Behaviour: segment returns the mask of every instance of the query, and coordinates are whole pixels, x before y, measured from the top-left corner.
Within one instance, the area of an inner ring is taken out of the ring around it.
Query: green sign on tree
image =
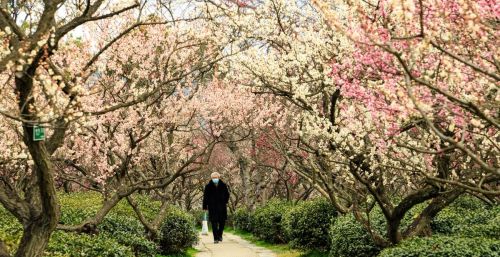
[[[45,129],[42,127],[38,126],[34,126],[33,129],[33,141],[41,141],[45,139]]]

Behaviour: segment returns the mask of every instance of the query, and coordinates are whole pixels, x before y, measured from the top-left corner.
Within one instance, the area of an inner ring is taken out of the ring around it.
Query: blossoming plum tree
[[[150,234],[155,236],[159,219],[146,221],[133,198],[133,193],[143,189],[159,196],[166,207],[169,191],[197,187],[203,179],[188,176],[197,170],[226,169],[237,186],[232,198],[250,208],[258,199],[258,189],[273,192],[286,190],[286,196],[311,192],[310,186],[329,199],[339,212],[353,214],[371,234],[378,245],[387,246],[412,236],[429,234],[430,219],[465,192],[491,203],[498,201],[499,189],[499,70],[497,44],[498,3],[491,0],[445,0],[441,1],[403,0],[315,0],[307,1],[271,0],[262,2],[225,0],[194,3],[179,16],[152,1],[58,1],[0,1],[0,180],[0,203],[23,224],[24,232],[15,256],[40,256],[59,220],[56,182],[101,192],[105,197],[105,203],[97,215],[76,226],[59,225],[60,229],[91,232],[117,202],[126,198]],[[387,223],[387,233],[379,234],[371,227],[370,212],[375,207],[380,209]],[[423,205],[408,227],[401,227],[402,218],[416,205]],[[36,125],[47,128],[47,140],[38,141],[32,138]],[[179,176],[184,180],[182,185],[172,187],[171,182]],[[0,239],[0,255],[10,255]]]
[[[56,192],[56,179],[70,179],[77,171],[90,182],[78,180],[81,184],[98,188],[103,184],[110,189],[131,173],[127,169],[132,162],[144,160],[147,156],[142,153],[143,145],[152,135],[158,137],[158,130],[176,128],[184,121],[185,115],[176,116],[177,104],[182,104],[187,88],[196,78],[203,77],[222,56],[214,40],[183,22],[194,21],[191,17],[166,20],[155,14],[143,15],[149,4],[119,1],[86,1],[81,6],[74,2],[64,1],[47,1],[43,3],[14,2],[2,1],[0,19],[2,51],[0,66],[2,85],[0,126],[4,132],[1,136],[8,151],[2,151],[1,172],[8,175],[0,181],[0,201],[24,226],[23,236],[15,256],[40,256],[59,220],[59,208]],[[132,184],[137,183],[139,188],[159,187],[158,179],[167,175],[146,173],[141,178],[134,169]],[[188,147],[181,141],[179,158],[190,165],[202,152]],[[35,141],[33,137],[33,126],[43,126],[47,128],[47,140]],[[80,35],[92,29],[92,37],[77,38],[68,34],[78,27]],[[161,105],[161,101],[171,97],[182,98],[177,102]],[[22,24],[19,15],[28,15],[29,24]],[[8,251],[1,242],[2,255],[8,255]],[[96,28],[100,26],[104,29],[100,35]],[[113,192],[110,199],[115,199],[117,194]],[[58,173],[59,167],[67,172]],[[34,12],[33,8],[38,8],[41,12]],[[151,25],[153,29],[143,29]]]
[[[318,20],[316,10],[306,3],[290,1],[270,1],[251,9],[240,10],[231,17],[234,27],[243,36],[235,47],[248,47],[246,51],[232,59],[231,66],[235,78],[247,77],[248,85],[267,93],[283,97],[293,104],[297,113],[296,126],[298,134],[290,136],[298,142],[292,147],[283,140],[277,140],[276,144],[301,176],[315,182],[317,189],[330,198],[340,212],[353,212],[358,220],[369,230],[378,244],[385,246],[415,235],[429,233],[429,222],[439,211],[465,191],[492,202],[498,193],[498,146],[494,139],[498,136],[498,70],[495,53],[490,46],[496,44],[491,21],[495,19],[494,4],[488,1],[477,3],[450,1],[435,2],[407,1],[311,1],[324,16],[324,20]],[[387,236],[377,234],[371,227],[367,213],[375,206],[380,208],[387,222]],[[407,212],[418,204],[425,204],[424,208],[407,228],[400,228],[401,221]]]
[[[359,179],[373,195],[389,223],[388,238],[390,242],[397,243],[403,238],[418,233],[437,212],[465,191],[492,202],[498,193],[499,168],[498,163],[499,148],[495,139],[498,135],[498,54],[490,47],[498,42],[493,33],[495,29],[491,22],[499,17],[493,1],[387,1],[368,2],[338,1],[333,2],[313,1],[333,30],[348,37],[353,46],[347,53],[354,58],[332,60],[332,76],[341,90],[343,96],[363,105],[363,109],[370,113],[370,130],[376,131],[367,135],[371,147],[385,154],[387,158],[378,153],[362,154],[354,165],[355,169],[388,174],[392,177],[373,183],[367,178]],[[408,185],[408,195],[398,205],[394,205],[380,189],[397,183],[398,175],[403,185]],[[411,205],[431,200],[407,230],[401,233],[398,229],[400,219]],[[338,15],[331,6],[350,11]]]

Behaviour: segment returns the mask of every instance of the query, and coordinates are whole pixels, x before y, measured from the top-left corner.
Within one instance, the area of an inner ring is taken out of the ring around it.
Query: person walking
[[[211,175],[211,179],[207,185],[205,186],[203,200],[203,210],[208,211],[209,219],[212,225],[213,235],[214,239],[214,243],[222,242],[223,238],[222,238],[225,222],[227,219],[227,204],[229,200],[229,191],[227,186],[220,178],[220,174],[217,172],[213,172]]]

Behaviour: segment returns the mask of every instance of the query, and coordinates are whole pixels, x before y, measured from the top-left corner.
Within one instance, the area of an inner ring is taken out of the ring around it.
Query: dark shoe
[[[218,244],[219,242],[220,241],[216,240],[215,239],[214,244]]]
[[[221,242],[223,241],[223,240],[222,236],[217,240]]]

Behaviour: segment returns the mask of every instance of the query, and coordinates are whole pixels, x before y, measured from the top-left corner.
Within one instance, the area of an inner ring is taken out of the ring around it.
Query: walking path
[[[276,257],[276,254],[269,250],[252,244],[248,241],[244,240],[240,237],[230,233],[224,232],[224,241],[218,244],[214,244],[212,235],[200,235],[200,240],[198,244],[195,248],[200,252],[196,254],[196,257]]]

